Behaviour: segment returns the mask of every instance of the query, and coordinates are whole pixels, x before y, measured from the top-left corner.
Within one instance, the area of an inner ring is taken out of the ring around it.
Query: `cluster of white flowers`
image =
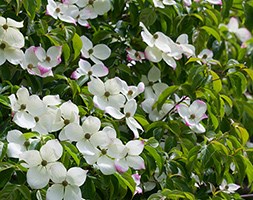
[[[58,162],[62,154],[62,147],[58,140],[50,140],[38,150],[34,150],[34,144],[38,144],[43,136],[52,133],[59,132],[58,139],[64,141],[75,143],[77,148],[88,164],[99,169],[104,175],[112,174],[117,172],[122,173],[127,171],[129,167],[138,170],[145,168],[144,161],[140,156],[144,148],[144,141],[140,140],[130,140],[125,144],[118,138],[115,130],[110,126],[101,127],[101,122],[99,118],[91,116],[87,116],[81,126],[78,107],[70,101],[63,103],[59,96],[47,95],[41,99],[38,95],[30,95],[27,89],[22,87],[16,93],[9,96],[12,110],[13,121],[19,126],[28,129],[38,133],[27,139],[21,131],[15,129],[8,132],[7,139],[8,143],[8,156],[22,160],[26,162],[25,167],[29,168],[27,175],[28,184],[33,188],[37,189],[46,187],[50,178],[55,183],[48,191],[49,195],[54,195],[54,190],[58,190],[60,186],[66,187],[70,184],[74,184],[78,187],[84,182],[70,182],[67,177],[73,175],[63,167],[62,163]],[[58,170],[66,176],[56,177],[61,174],[50,173],[52,169]],[[137,88],[129,86],[132,90],[136,90],[134,96],[138,93]],[[63,182],[65,179],[69,184],[55,185]],[[133,98],[127,102],[135,101]],[[94,78],[91,81],[98,80]],[[115,85],[109,85],[112,87]],[[86,176],[86,172],[83,174]]]
[[[81,191],[79,187],[85,182],[86,178],[87,171],[79,167],[72,167],[67,171],[65,167],[62,163],[58,161],[61,157],[63,153],[63,148],[58,140],[56,139],[47,141],[39,150],[29,150],[23,153],[19,156],[21,163],[24,167],[28,168],[27,175],[27,181],[31,188],[36,189],[42,189],[48,185],[50,178],[54,183],[48,188],[47,193],[47,199],[81,199]]]
[[[147,59],[153,62],[159,62],[163,59],[168,65],[174,69],[176,68],[176,61],[174,60],[178,60],[181,59],[183,54],[187,56],[188,58],[192,56],[195,56],[195,48],[192,44],[188,44],[188,35],[184,34],[180,35],[175,42],[169,37],[164,34],[165,33],[159,32],[159,31],[152,35],[145,26],[142,22],[140,22],[140,26],[144,29],[141,33],[144,42],[148,45],[145,50],[145,55]]]
[[[72,73],[71,78],[76,79],[77,79],[82,76],[89,76],[90,78],[95,77],[103,77],[107,75],[109,71],[107,67],[103,64],[102,60],[106,60],[111,54],[111,50],[110,49],[107,45],[103,44],[98,44],[94,46],[93,45],[92,41],[90,41],[85,35],[81,36],[82,43],[81,56],[86,59],[90,59],[94,64],[92,66],[88,61],[81,59],[80,58],[78,65],[80,66]]]
[[[94,95],[93,100],[95,106],[109,114],[116,119],[121,119],[125,118],[127,125],[134,134],[135,138],[139,137],[138,129],[143,131],[142,127],[139,124],[134,118],[134,115],[137,109],[137,104],[134,98],[144,91],[145,88],[142,82],[137,85],[139,86],[128,86],[126,82],[117,77],[109,79],[104,82],[98,78],[93,78],[88,84],[88,91]],[[123,113],[121,113],[120,109],[123,109]]]
[[[54,46],[50,47],[46,52],[41,46],[38,47],[32,46],[27,49],[26,48],[25,54],[20,64],[22,68],[28,71],[28,73],[42,77],[53,76],[52,68],[58,65],[61,61],[62,47],[60,46]]]
[[[47,11],[46,13],[51,16],[55,19],[59,19],[62,21],[75,24],[77,23],[81,25],[82,26],[89,27],[88,19],[92,19],[97,18],[98,15],[102,15],[109,11],[111,9],[111,5],[110,0],[63,0],[61,4],[61,2],[56,2],[53,0],[48,0]]]
[[[5,18],[1,16],[0,17],[0,65],[3,65],[6,61],[6,60],[10,62],[11,64],[15,65],[19,64],[23,57],[23,51],[20,49],[24,47],[25,41],[23,34],[18,29],[23,27],[23,22],[18,22],[10,18]]]

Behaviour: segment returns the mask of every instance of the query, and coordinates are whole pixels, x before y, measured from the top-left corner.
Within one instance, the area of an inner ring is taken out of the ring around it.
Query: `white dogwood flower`
[[[250,39],[252,36],[249,30],[245,28],[239,28],[239,23],[237,18],[233,17],[231,17],[228,24],[227,25],[228,31],[235,34],[241,42],[244,42]]]
[[[195,132],[197,133],[201,133],[205,132],[205,130],[204,126],[199,122],[203,119],[207,118],[207,116],[205,113],[207,109],[207,107],[206,103],[200,100],[196,100],[189,106],[183,103],[181,103],[178,105],[176,107],[179,114],[182,118],[186,125]]]
[[[141,82],[136,86],[128,86],[126,82],[122,80],[121,79],[122,85],[122,94],[124,94],[124,95],[127,99],[128,100],[134,99],[136,97],[143,92],[144,92],[145,88],[145,86],[143,82]]]
[[[125,149],[122,151],[125,152],[121,154],[124,155],[120,158],[115,160],[115,166],[117,171],[121,173],[126,172],[129,168],[130,167],[136,170],[145,169],[145,166],[143,158],[140,155],[144,148],[144,141],[138,140],[131,140],[125,145]]]
[[[106,59],[110,56],[111,52],[110,48],[107,45],[103,44],[98,44],[94,46],[93,47],[93,43],[85,36],[81,36],[82,44],[82,46],[81,53],[83,57],[88,59],[89,57],[94,63],[99,64],[103,63],[102,62],[101,60],[105,60]]]
[[[233,193],[240,188],[240,186],[236,184],[232,183],[229,183],[229,185],[225,179],[224,178],[220,186],[219,187],[221,191],[226,193],[229,194]]]
[[[142,131],[144,131],[143,130],[140,124],[134,119],[134,115],[137,109],[137,104],[135,100],[136,99],[130,99],[125,105],[122,113],[117,109],[114,107],[109,106],[105,108],[105,112],[112,116],[113,118],[117,119],[121,119],[125,118],[126,122],[127,125],[134,134],[135,139],[136,138],[139,138],[139,134],[138,129]]]
[[[154,6],[157,7],[161,8],[165,8],[164,4],[165,5],[174,5],[177,3],[173,0],[153,0]]]
[[[143,62],[141,61],[145,59],[145,55],[144,52],[133,50],[135,49],[128,48],[126,49],[127,55],[127,60],[130,61],[136,61]]]
[[[81,200],[82,198],[81,189],[80,191],[80,186],[83,185],[86,179],[87,170],[84,170],[79,167],[73,167],[71,168],[67,171],[65,167],[62,165],[53,165],[50,170],[51,172],[51,178],[54,183],[54,184],[49,187],[47,191],[46,196],[47,200]]]
[[[2,42],[0,39],[0,65],[4,64],[6,61],[6,60],[10,62],[11,64],[16,65],[20,64],[23,58],[24,53],[23,52],[23,51],[18,48],[11,46],[6,42],[2,40]]]
[[[92,19],[97,18],[98,15],[103,15],[108,12],[111,8],[111,4],[110,0],[78,0],[78,2],[76,4],[81,8],[83,8],[83,12],[87,14],[86,15],[87,19]]]
[[[47,143],[41,147],[39,151],[37,150],[30,150],[20,154],[20,160],[24,161],[26,163],[22,163],[23,167],[29,168],[27,172],[27,181],[31,188],[36,189],[40,189],[44,187],[48,184],[50,177],[51,174],[50,169],[53,165],[64,165],[61,163],[56,161],[62,156],[63,151],[63,147],[61,145],[58,140],[54,139],[56,140],[51,140],[47,141]]]
[[[53,0],[48,0],[48,3],[46,9],[46,13],[51,16],[55,19],[59,19],[58,18],[62,21],[70,23],[76,23],[76,21],[71,15],[72,12],[74,12],[78,11],[78,7],[74,5],[70,5],[58,2],[56,2]]]
[[[18,22],[10,18],[5,18],[1,16],[0,17],[0,36],[1,40],[8,44],[9,46],[20,49],[20,48],[24,47],[25,41],[23,34],[19,31],[20,30],[18,29],[23,27],[23,20],[22,22]]]
[[[12,110],[13,112],[13,120],[19,127],[30,129],[36,126],[36,118],[42,115],[46,112],[46,106],[42,100],[36,95],[29,95],[29,93],[27,89],[22,87],[16,92],[17,97],[13,94],[9,96],[10,101]]]
[[[153,106],[157,100],[157,98],[146,98],[141,104],[141,106],[146,113],[148,113],[150,121],[158,121],[164,118],[168,113],[174,106],[174,103],[164,103],[161,108],[162,109],[158,111],[156,107],[154,110]]]
[[[120,108],[123,107],[126,100],[124,96],[120,93],[122,89],[121,82],[120,78],[114,77],[116,78],[108,79],[104,84],[99,78],[95,78],[91,80],[88,84],[88,91],[94,95],[93,100],[93,101],[95,105],[96,106],[102,110],[104,110],[107,106],[111,106],[116,108]]]
[[[107,67],[106,67],[102,64],[94,64],[92,67],[91,64],[89,62],[82,59],[80,59],[80,61],[78,63],[79,67],[72,73],[71,78],[76,79],[84,75],[86,76],[93,77],[102,77],[107,75],[109,71]]]

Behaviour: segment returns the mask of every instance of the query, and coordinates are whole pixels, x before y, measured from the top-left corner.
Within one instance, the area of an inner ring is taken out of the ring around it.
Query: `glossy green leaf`
[[[219,41],[221,41],[221,39],[220,35],[217,30],[214,29],[214,28],[206,26],[202,26],[201,29],[205,30],[209,35],[211,35]]]

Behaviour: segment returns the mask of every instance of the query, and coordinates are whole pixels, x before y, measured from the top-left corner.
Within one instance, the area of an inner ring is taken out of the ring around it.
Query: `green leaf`
[[[244,162],[246,166],[246,176],[247,174],[249,184],[252,184],[253,182],[253,165],[252,164],[247,157],[244,157]]]
[[[233,101],[227,96],[223,94],[219,95],[228,103],[231,108],[233,105]]]
[[[221,2],[223,3],[222,7],[222,15],[224,19],[229,16],[229,14],[230,10],[233,5],[233,0],[226,0]]]
[[[244,128],[239,126],[240,125],[234,124],[232,125],[234,126],[236,133],[237,133],[239,138],[241,139],[242,145],[244,145],[248,142],[249,136],[249,135],[248,131]]]
[[[14,171],[14,168],[8,168],[6,169],[1,171],[0,174],[1,180],[0,184],[0,188],[3,188],[11,178],[12,175]]]
[[[74,56],[73,60],[75,60],[80,54],[82,47],[82,41],[80,37],[77,33],[75,33],[72,40],[72,43],[74,51]]]
[[[68,63],[68,61],[70,57],[70,49],[67,43],[66,43],[62,45],[62,51],[65,63]]]
[[[213,28],[206,26],[202,26],[201,29],[205,30],[208,34],[213,36],[215,38],[220,42],[221,40],[221,38],[218,32],[218,31]]]
[[[184,64],[187,65],[189,63],[198,61],[202,61],[202,59],[200,58],[196,58],[192,57]]]
[[[168,97],[176,91],[179,87],[180,86],[173,85],[175,86],[171,86],[167,88],[159,95],[158,99],[153,106],[153,109],[157,108],[157,110],[161,110],[161,109],[163,105],[166,101]]]
[[[77,166],[81,165],[80,164],[80,160],[78,156],[78,151],[74,145],[70,144],[69,143],[67,147],[67,145],[65,142],[64,148],[67,152],[74,160]]]
[[[7,200],[18,200],[16,199],[25,200],[31,200],[31,194],[29,189],[24,185],[7,184],[0,192],[0,199]]]
[[[3,95],[0,95],[0,104],[4,105],[5,106],[10,107],[10,102],[8,97]]]
[[[157,17],[155,12],[154,9],[150,8],[143,8],[145,9],[141,10],[139,17],[141,22],[143,22],[145,26],[148,26],[146,27],[153,25],[156,20]]]
[[[94,45],[95,44],[99,43],[103,40],[111,37],[111,32],[108,30],[102,30],[95,32],[93,35],[92,41]]]
[[[145,148],[154,159],[155,160],[158,167],[159,168],[159,172],[162,172],[163,164],[163,160],[161,156],[157,151],[157,149],[150,146],[145,146]]]
[[[162,190],[161,194],[165,197],[166,197],[170,199],[181,199],[181,198],[189,200],[195,200],[195,199],[194,195],[188,192],[181,191],[177,190],[173,190],[166,189]]]
[[[157,121],[152,123],[146,128],[146,132],[147,132],[152,129],[157,128],[161,128],[162,127],[166,129],[169,129],[169,127],[167,123],[162,121]]]
[[[253,81],[253,69],[243,69],[249,76],[252,81]]]
[[[39,9],[41,5],[39,4],[42,3],[38,0],[23,0],[23,4],[25,9],[27,13],[31,19],[32,21],[35,17],[35,16],[37,9]]]
[[[214,150],[223,152],[224,153],[227,155],[229,154],[227,147],[218,141],[212,140],[214,141],[211,141],[212,146],[213,144]]]
[[[127,186],[131,191],[133,195],[135,191],[135,185],[136,185],[132,177],[127,172],[122,174],[114,173],[114,175],[118,180],[120,185],[125,186],[123,185]]]
[[[220,78],[214,71],[210,70],[210,72],[212,76],[213,89],[218,93],[222,90],[222,83]]]
[[[232,88],[236,95],[239,96],[246,91],[247,85],[247,80],[243,73],[239,72],[235,72],[228,75],[228,76],[231,83]]]
[[[218,19],[214,12],[211,11],[213,10],[207,9],[204,11],[211,17],[209,18],[213,18],[212,19],[215,23],[215,25],[218,25],[219,23]]]

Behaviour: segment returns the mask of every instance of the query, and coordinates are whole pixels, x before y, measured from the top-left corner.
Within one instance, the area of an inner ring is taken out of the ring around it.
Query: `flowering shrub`
[[[253,1],[232,0],[46,0],[5,0],[0,2],[0,131],[0,199],[76,200],[85,199],[97,200],[112,199],[153,199],[245,199],[253,197],[253,147],[251,140],[253,133],[251,126],[253,122],[253,81],[252,57],[253,49],[252,28]]]

